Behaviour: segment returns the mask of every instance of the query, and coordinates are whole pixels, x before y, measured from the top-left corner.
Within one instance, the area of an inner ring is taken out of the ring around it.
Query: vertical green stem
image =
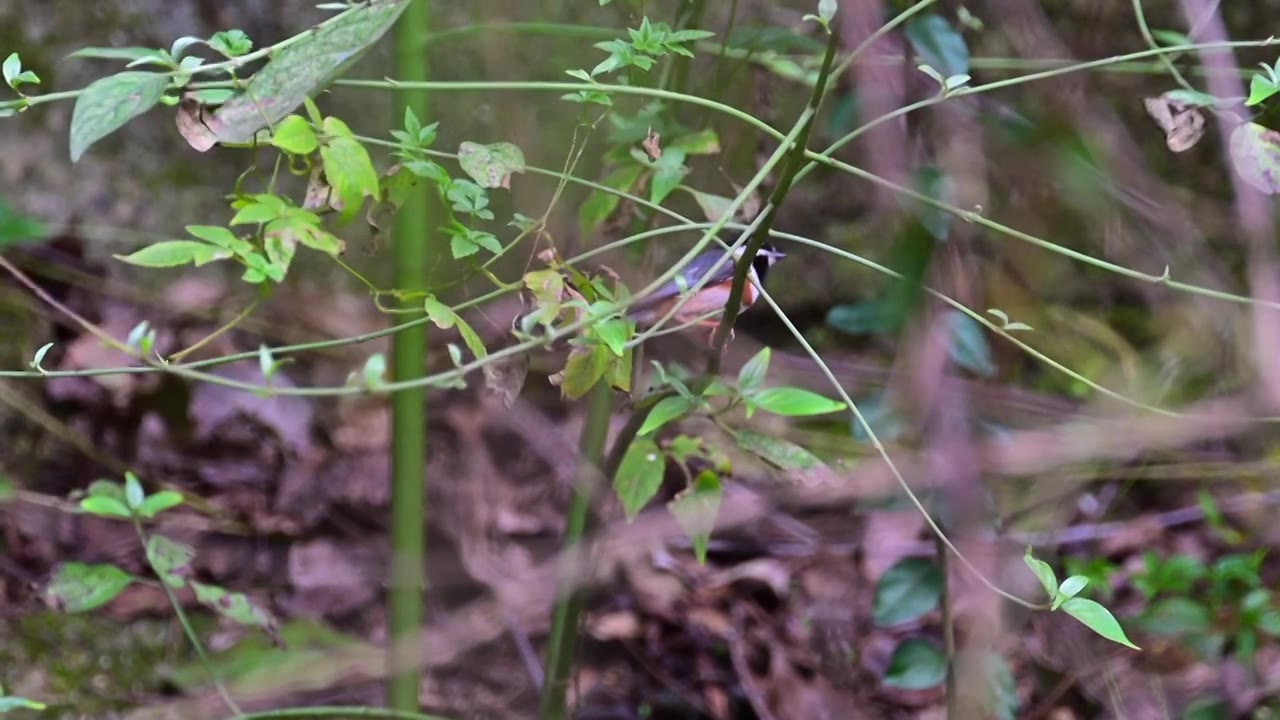
[[[590,392],[588,409],[580,439],[580,456],[576,480],[566,525],[565,550],[580,549],[586,531],[593,487],[597,487],[612,407],[612,390],[607,380],[601,379]],[[547,653],[545,682],[542,691],[539,717],[543,720],[563,720],[566,710],[566,695],[579,622],[584,600],[584,593],[562,581],[562,593],[554,608]],[[575,566],[586,560],[582,553],[565,552]],[[577,566],[564,569],[569,573],[575,572]]]
[[[388,659],[390,671],[386,688],[388,706],[397,710],[416,711],[419,707],[420,674],[413,642],[405,642],[420,632],[423,614],[425,537],[425,448],[426,444],[425,389],[421,387],[395,393],[392,397],[391,498],[390,534],[391,552],[388,598]],[[423,289],[427,271],[428,195],[424,184],[406,201],[396,216],[393,230],[394,286],[402,290]],[[425,50],[429,0],[412,0],[394,29],[396,76],[405,80],[420,81],[427,80],[427,58]],[[424,376],[426,338],[425,323],[399,332],[393,338],[391,373],[398,382]],[[401,89],[397,94],[395,127],[401,124],[406,105],[420,118],[427,118],[426,90]],[[399,315],[397,321],[410,319]]]

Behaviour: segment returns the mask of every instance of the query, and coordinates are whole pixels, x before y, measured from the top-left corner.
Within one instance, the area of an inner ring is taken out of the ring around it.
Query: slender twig
[[[336,718],[340,720],[351,718],[368,718],[372,720],[449,720],[442,716],[370,706],[316,706],[284,708],[250,713],[240,713],[229,720],[305,720],[323,718]]]
[[[201,641],[190,622],[174,590],[164,580],[163,574],[154,566],[148,554],[148,564],[157,577],[161,580],[159,584],[163,589],[188,641],[194,650],[201,665],[211,680],[218,694],[229,710],[238,716],[242,715],[242,711],[223,683],[215,670]],[[139,518],[135,514],[132,518],[135,531],[144,552],[148,545],[148,536]]]
[[[180,363],[185,357],[208,344],[237,326],[252,313],[260,302],[255,300],[238,313],[232,319],[198,341],[185,349],[174,353],[169,358],[169,362]]]
[[[828,44],[819,76],[805,112],[806,118],[800,131],[789,150],[789,155],[782,174],[769,199],[758,229],[747,241],[742,256],[737,262],[728,300],[722,317],[714,332],[708,356],[708,376],[718,375],[722,353],[739,310],[753,260],[767,238],[778,209],[786,197],[797,175],[804,163],[804,157],[810,132],[816,117],[839,45],[839,32],[833,28],[829,32]]]

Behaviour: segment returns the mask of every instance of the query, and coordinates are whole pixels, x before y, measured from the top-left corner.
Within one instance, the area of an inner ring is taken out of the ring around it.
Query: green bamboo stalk
[[[566,550],[580,548],[587,529],[592,490],[600,485],[601,464],[613,402],[612,390],[608,382],[602,378],[590,392],[588,409],[580,439],[580,457],[573,495],[567,519],[564,544]],[[580,589],[569,589],[558,599],[554,608],[547,653],[545,681],[542,690],[539,717],[543,720],[563,720],[566,712],[566,696],[579,623],[585,597]],[[576,562],[585,562],[585,554],[579,552],[566,554]],[[561,583],[561,587],[573,587],[568,583]]]
[[[388,593],[388,665],[390,672],[386,686],[387,705],[396,710],[410,712],[419,710],[420,674],[415,653],[405,652],[414,645],[404,641],[420,633],[423,617],[425,538],[425,459],[426,429],[425,387],[415,387],[392,394],[391,499],[390,526],[391,550]],[[393,230],[394,285],[404,290],[422,289],[426,283],[429,221],[427,188],[422,184],[396,214]],[[412,0],[394,29],[396,74],[422,81],[427,79],[427,60],[425,48],[429,0]],[[422,378],[425,373],[426,325],[418,324],[393,335],[392,374],[398,382]],[[427,118],[427,90],[420,88],[398,89],[394,127],[401,124],[405,107],[410,107],[419,118]]]

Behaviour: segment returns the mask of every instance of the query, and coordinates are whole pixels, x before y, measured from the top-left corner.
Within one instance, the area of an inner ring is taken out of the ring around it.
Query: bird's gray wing
[[[702,253],[681,269],[679,277],[688,279],[687,283],[682,283],[674,279],[664,284],[631,306],[631,314],[642,312],[662,303],[677,297],[691,289],[725,254],[725,250],[715,250]],[[702,287],[730,281],[733,277],[735,262],[731,256],[721,264]]]

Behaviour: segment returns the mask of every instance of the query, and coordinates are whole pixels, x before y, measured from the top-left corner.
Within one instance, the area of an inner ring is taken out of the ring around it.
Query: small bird
[[[651,325],[664,317],[724,255],[723,250],[710,250],[698,255],[681,270],[679,275],[633,305],[628,315],[639,325]],[[674,323],[710,327],[718,325],[730,295],[736,262],[742,257],[745,247],[734,249],[733,262],[724,261],[703,286],[679,308],[673,318]],[[747,283],[744,287],[739,312],[745,311],[759,296],[757,287],[762,286],[768,271],[778,260],[785,256],[766,241],[753,258]],[[703,316],[714,312],[714,316],[699,320]]]

